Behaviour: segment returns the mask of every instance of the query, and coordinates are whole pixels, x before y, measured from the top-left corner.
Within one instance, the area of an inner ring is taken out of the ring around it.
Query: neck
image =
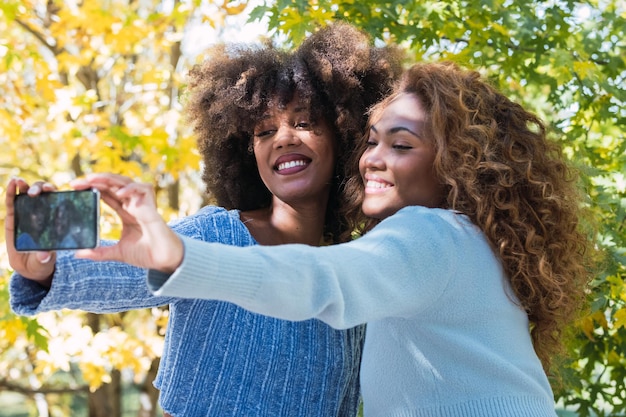
[[[319,247],[322,242],[326,207],[326,200],[309,204],[298,205],[286,203],[274,197],[271,207],[241,213],[241,218],[257,242],[262,245],[274,245],[290,243],[301,243]]]

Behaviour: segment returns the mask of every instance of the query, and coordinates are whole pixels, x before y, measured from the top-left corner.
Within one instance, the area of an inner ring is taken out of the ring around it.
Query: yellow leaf
[[[103,366],[95,363],[80,361],[79,366],[85,380],[88,383],[90,391],[93,392],[99,388],[103,383],[108,383],[112,381],[110,375]]]
[[[594,332],[596,328],[596,324],[605,329],[609,328],[605,317],[603,312],[597,311],[592,314],[584,317],[580,321],[579,319],[578,325],[586,336],[591,340],[595,340]]]
[[[626,327],[626,308],[621,308],[621,309],[615,312],[613,318],[614,316],[614,325],[615,329],[619,329],[621,327]]]
[[[621,361],[620,355],[613,350],[611,350],[608,355],[607,358],[607,363],[612,366],[619,366]]]
[[[575,61],[573,64],[574,71],[578,74],[579,78],[584,79],[596,78],[596,74],[598,73],[598,69],[596,64],[590,61]]]
[[[593,318],[590,316],[586,316],[580,320],[578,325],[586,336],[587,336],[587,338],[591,340],[595,340],[594,334],[593,333],[595,328]]]
[[[9,319],[0,321],[0,338],[4,339],[9,345],[14,344],[18,337],[22,336],[26,329],[23,322],[17,317]]]
[[[232,16],[233,15],[241,14],[245,9],[247,5],[247,2],[239,2],[241,3],[234,5],[230,5],[233,3],[226,4],[224,7],[225,13]]]

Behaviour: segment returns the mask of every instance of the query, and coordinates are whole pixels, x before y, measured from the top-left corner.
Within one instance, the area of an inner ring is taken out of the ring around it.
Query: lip
[[[308,167],[312,161],[312,159],[302,154],[294,153],[282,155],[276,159],[273,167],[274,171],[280,174],[285,175],[293,174],[302,171]]]
[[[371,174],[367,174],[363,177],[364,181],[365,193],[379,193],[384,192],[394,187],[394,184],[382,178],[377,175]]]

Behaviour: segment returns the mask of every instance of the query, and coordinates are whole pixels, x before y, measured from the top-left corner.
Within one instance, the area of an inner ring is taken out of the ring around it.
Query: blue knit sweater
[[[12,276],[10,285],[11,305],[16,314],[29,315],[64,308],[77,309],[99,313],[107,313],[170,304],[170,314],[163,355],[155,385],[160,391],[160,406],[174,417],[309,416],[356,416],[359,402],[358,374],[364,327],[360,326],[346,331],[335,330],[317,320],[293,322],[270,318],[252,313],[226,302],[154,297],[145,286],[145,270],[114,262],[102,263],[76,259],[68,252],[59,252],[52,286],[49,290],[18,275]],[[173,223],[174,231],[191,238],[240,246],[256,245],[255,241],[240,220],[238,211],[229,211],[215,207],[205,207],[196,214]]]
[[[185,255],[181,265],[172,276],[150,271],[147,283],[160,294],[229,300],[258,313],[293,320],[301,320],[316,317],[337,328],[346,328],[368,322],[361,374],[365,417],[555,417],[553,393],[531,343],[528,318],[512,291],[501,264],[481,231],[465,216],[451,211],[408,206],[382,222],[362,238],[345,244],[318,248],[301,245],[237,248],[184,239]]]

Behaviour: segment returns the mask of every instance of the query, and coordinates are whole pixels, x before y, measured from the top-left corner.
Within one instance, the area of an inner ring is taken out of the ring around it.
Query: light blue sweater
[[[160,402],[163,409],[175,417],[231,417],[356,416],[359,402],[358,374],[364,331],[363,325],[346,331],[338,331],[317,320],[298,322],[279,320],[248,312],[230,303],[201,300],[154,297],[145,286],[145,270],[111,262],[102,263],[75,259],[67,252],[59,252],[52,286],[49,290],[18,275],[12,277],[10,285],[11,305],[16,313],[26,315],[65,308],[103,313],[158,306],[170,304],[170,314],[164,350],[155,386],[161,391]],[[177,232],[191,238],[240,246],[255,245],[255,241],[240,220],[238,211],[228,212],[221,208],[207,207],[190,217],[180,220],[172,225]]]
[[[259,313],[290,320],[303,320],[316,317],[336,328],[346,328],[368,322],[361,372],[361,383],[366,417],[556,417],[551,387],[531,344],[527,315],[518,305],[499,262],[481,231],[464,216],[447,210],[407,207],[384,221],[363,237],[347,244],[318,248],[296,245],[267,248],[260,247],[236,248],[184,239],[185,257],[179,269],[170,277],[150,270],[147,283],[157,294],[227,300]]]

